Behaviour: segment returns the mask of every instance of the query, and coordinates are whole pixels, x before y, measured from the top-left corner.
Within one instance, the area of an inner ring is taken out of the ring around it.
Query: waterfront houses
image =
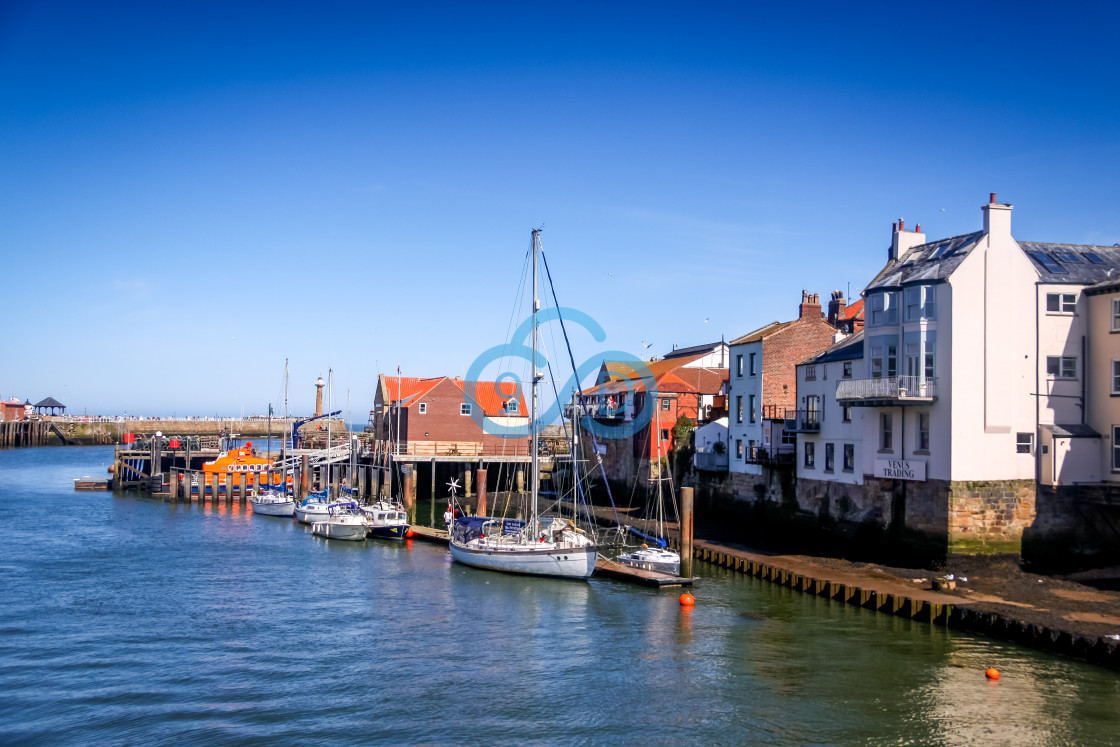
[[[1015,241],[1011,232],[1012,205],[997,202],[994,193],[983,209],[983,228],[973,233],[927,242],[920,230],[907,231],[901,219],[894,227],[886,265],[864,290],[866,328],[797,366],[798,399],[815,400],[820,417],[799,424],[796,499],[800,508],[834,520],[873,521],[948,551],[1019,551],[1024,542],[1034,540],[1052,547],[1057,533],[1068,543],[1085,537],[1074,505],[1111,470],[1111,423],[1120,423],[1111,402],[1120,368],[1108,364],[1120,358],[1111,337],[1120,300],[1115,287],[1105,282],[1120,269],[1120,252],[1117,248]],[[1043,485],[1048,489],[1045,512],[1035,511]],[[1093,398],[1107,403],[1094,413]]]
[[[728,445],[730,449],[728,468],[731,473],[761,475],[764,465],[784,457],[793,458],[794,436],[785,429],[786,412],[799,407],[794,367],[797,362],[826,348],[832,343],[838,330],[823,317],[818,295],[803,291],[797,319],[785,322],[773,322],[730,341],[732,367],[728,383]],[[835,303],[831,311],[838,316],[840,303]]]
[[[702,424],[719,415],[728,376],[728,368],[716,366],[727,361],[727,344],[722,342],[673,351],[662,358],[649,361],[603,361],[597,385],[582,391],[583,413],[597,420],[606,436],[596,444],[608,478],[625,482],[632,481],[644,464],[648,467],[668,455],[673,447],[672,431],[679,418],[684,417],[696,424]]]

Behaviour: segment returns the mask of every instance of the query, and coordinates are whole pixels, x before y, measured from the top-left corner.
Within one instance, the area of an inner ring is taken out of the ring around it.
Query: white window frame
[[[1111,331],[1120,331],[1120,298],[1114,298],[1112,301],[1112,324]]]
[[[1046,293],[1046,310],[1048,314],[1058,314],[1071,315],[1076,312],[1077,293]]]
[[[1021,454],[1033,454],[1034,450],[1034,434],[1021,432],[1016,434],[1016,453]]]
[[[1111,394],[1116,395],[1120,395],[1120,360],[1112,360],[1112,383]]]
[[[889,412],[880,412],[879,450],[882,452],[893,452],[893,413]]]
[[[463,416],[470,416],[472,413],[472,403],[461,403],[460,410],[460,414]]]
[[[1047,377],[1053,379],[1066,379],[1068,380],[1077,378],[1077,360],[1076,356],[1047,356]]]
[[[418,403],[418,414],[426,414],[427,410],[427,404],[423,402]]]

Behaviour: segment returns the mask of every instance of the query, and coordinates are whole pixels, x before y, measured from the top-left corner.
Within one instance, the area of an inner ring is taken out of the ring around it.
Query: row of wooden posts
[[[0,448],[16,448],[41,446],[46,444],[50,436],[50,428],[49,421],[41,420],[13,420],[0,423]]]

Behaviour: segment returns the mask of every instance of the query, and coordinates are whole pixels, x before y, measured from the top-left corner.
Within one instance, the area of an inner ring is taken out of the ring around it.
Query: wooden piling
[[[478,508],[476,513],[479,515],[486,515],[487,509],[487,470],[480,467],[477,471],[477,478]]]
[[[693,528],[694,490],[690,487],[683,487],[680,492],[681,496],[681,575],[689,578],[693,575],[692,563],[693,557]]]

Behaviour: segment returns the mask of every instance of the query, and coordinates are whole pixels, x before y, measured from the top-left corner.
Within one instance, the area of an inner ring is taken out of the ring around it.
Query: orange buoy
[[[985,673],[987,678],[992,680],[996,680],[1000,679],[1000,673],[997,669],[993,668],[988,668]]]
[[[695,603],[695,598],[690,593],[686,592],[681,595],[680,600],[680,605],[684,607],[692,607]]]
[[[407,529],[405,533],[405,537],[407,538],[411,538],[414,536],[414,532],[410,529]]]

